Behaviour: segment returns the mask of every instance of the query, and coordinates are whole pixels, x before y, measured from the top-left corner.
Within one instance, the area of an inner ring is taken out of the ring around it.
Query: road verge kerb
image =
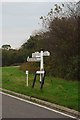
[[[31,96],[28,96],[18,93],[8,90],[0,88],[0,91],[11,94],[12,95],[25,99],[30,101],[35,102],[37,103],[45,106],[59,111],[62,112],[66,113],[75,117],[80,118],[80,112],[77,111],[72,109],[67,108],[63,106],[62,106],[52,103],[42,100],[35,98]]]

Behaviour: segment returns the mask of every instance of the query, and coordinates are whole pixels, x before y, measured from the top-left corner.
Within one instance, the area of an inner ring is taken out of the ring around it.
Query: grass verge
[[[22,71],[18,68],[20,67],[3,67],[2,70],[2,87],[9,90],[20,93],[26,95],[31,96],[47,101],[60,105],[70,108],[75,110],[80,111],[79,108],[79,100],[78,91],[78,87],[80,83],[80,82],[76,81],[68,81],[63,79],[51,77],[52,76],[46,76],[45,81],[45,82],[44,86],[42,90],[40,90],[40,86],[39,77],[37,77],[37,80],[34,88],[32,88],[32,84],[34,77],[34,75],[33,74],[29,74],[29,85],[27,88],[26,83],[26,74]]]

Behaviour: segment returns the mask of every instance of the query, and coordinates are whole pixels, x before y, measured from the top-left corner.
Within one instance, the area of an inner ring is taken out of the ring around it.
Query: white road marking
[[[40,105],[36,103],[23,99],[9,94],[2,92],[0,92],[0,94],[1,94],[14,98],[18,100],[32,104],[38,106],[42,108],[44,108],[51,111],[58,113],[71,118],[78,119],[76,117],[66,114],[62,112],[60,112],[56,110],[52,109],[42,105]],[[78,120],[80,120],[79,118]]]

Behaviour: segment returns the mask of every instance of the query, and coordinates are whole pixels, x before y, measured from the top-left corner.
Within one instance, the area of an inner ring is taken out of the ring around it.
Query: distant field
[[[33,74],[29,74],[29,87],[26,86],[26,74],[22,71],[18,68],[20,67],[3,67],[2,70],[2,87],[6,89],[10,90],[23,94],[36,97],[47,101],[61,105],[77,110],[79,110],[79,107],[78,102],[79,104],[78,95],[78,84],[80,84],[78,81],[69,81],[58,78],[50,77],[51,76],[46,76],[45,81],[45,83],[42,90],[40,90],[40,87],[39,76],[37,80],[34,88],[31,87],[32,85],[33,80],[34,76]]]

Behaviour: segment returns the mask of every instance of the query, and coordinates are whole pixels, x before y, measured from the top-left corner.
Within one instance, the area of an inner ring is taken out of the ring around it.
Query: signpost
[[[27,61],[32,62],[32,61],[36,62],[40,62],[40,71],[36,71],[33,83],[32,87],[34,87],[35,82],[36,80],[36,75],[39,74],[40,74],[40,78],[41,88],[41,90],[44,83],[44,80],[46,72],[44,70],[44,64],[43,57],[46,56],[50,56],[50,52],[46,51],[42,51],[44,50],[42,48],[40,52],[38,52],[32,53],[32,58],[29,58],[29,56],[27,57]]]
[[[35,57],[29,58],[28,56],[27,61],[30,62],[32,61],[36,62],[40,62],[41,60],[41,58],[39,57]]]
[[[50,56],[50,52],[46,51],[44,51],[43,54],[43,56]]]
[[[36,53],[32,53],[32,57],[40,57],[42,55],[38,52],[34,52]]]

